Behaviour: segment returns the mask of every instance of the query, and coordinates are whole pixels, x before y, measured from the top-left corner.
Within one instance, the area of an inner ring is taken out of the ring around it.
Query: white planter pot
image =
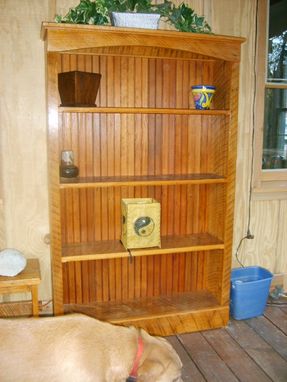
[[[148,29],[158,29],[159,22],[160,16],[159,14],[134,13],[116,12],[112,12],[112,23],[114,26],[123,27],[145,28]]]

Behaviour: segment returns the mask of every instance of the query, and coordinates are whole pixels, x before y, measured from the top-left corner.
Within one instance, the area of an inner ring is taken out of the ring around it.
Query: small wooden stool
[[[0,294],[17,293],[26,292],[30,292],[32,297],[32,306],[33,316],[39,316],[38,301],[38,286],[41,280],[39,260],[37,259],[27,259],[27,264],[25,268],[22,272],[17,275],[13,277],[7,276],[0,276]]]

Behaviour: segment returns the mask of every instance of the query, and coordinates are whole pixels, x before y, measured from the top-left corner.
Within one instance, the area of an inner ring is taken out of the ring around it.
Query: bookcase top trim
[[[206,57],[228,61],[239,62],[240,58],[240,47],[246,38],[209,34],[201,34],[164,30],[157,30],[126,28],[121,28],[109,26],[97,26],[73,24],[63,24],[42,22],[41,38],[46,41],[46,47],[48,52],[68,53],[73,50],[89,49],[93,48],[126,46],[135,47],[155,47],[169,50],[171,49],[179,51],[191,52],[195,54],[200,54]]]

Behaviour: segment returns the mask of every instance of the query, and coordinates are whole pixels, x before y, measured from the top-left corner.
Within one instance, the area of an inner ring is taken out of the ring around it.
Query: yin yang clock
[[[122,199],[121,205],[122,217],[122,225],[121,240],[126,249],[154,247],[160,247],[161,244],[160,239],[160,203],[151,198],[130,198],[128,199]]]

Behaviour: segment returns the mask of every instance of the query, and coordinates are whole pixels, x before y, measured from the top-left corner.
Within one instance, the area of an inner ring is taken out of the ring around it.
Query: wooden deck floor
[[[204,381],[213,382],[231,382],[235,381],[250,382],[263,382],[267,381],[282,382],[287,382],[287,307],[267,306],[264,316],[241,321],[231,320],[227,328],[178,335],[176,336],[166,337],[177,351],[183,363],[183,381],[194,382],[200,382]]]

